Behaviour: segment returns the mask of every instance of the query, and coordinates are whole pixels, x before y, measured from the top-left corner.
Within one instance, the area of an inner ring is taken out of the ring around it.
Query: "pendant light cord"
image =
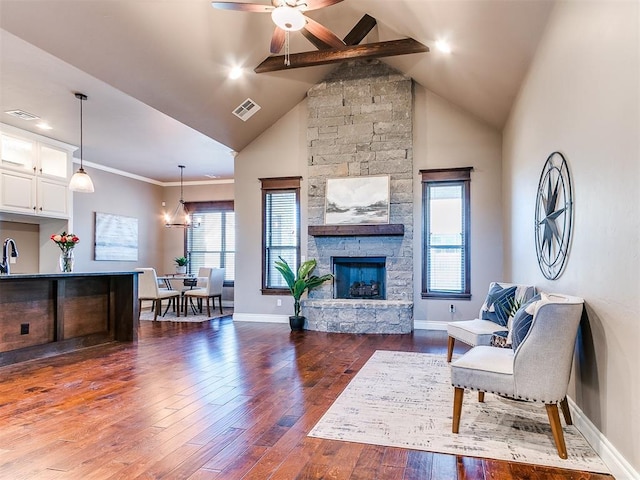
[[[185,166],[181,165],[179,167],[181,170],[181,175],[180,188],[181,186],[180,195],[180,203],[184,204],[183,195],[183,173]]]
[[[83,171],[83,100],[81,96],[80,101],[80,162],[81,160],[80,170]]]
[[[284,64],[286,67],[290,66],[290,49],[289,32],[287,29],[285,32],[285,47]]]
[[[79,172],[84,172],[83,165],[83,103],[87,98],[87,96],[81,93],[76,93],[75,95],[80,101],[80,167]]]

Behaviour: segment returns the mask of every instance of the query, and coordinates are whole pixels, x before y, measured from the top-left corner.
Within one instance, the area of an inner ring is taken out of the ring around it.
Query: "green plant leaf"
[[[300,311],[299,301],[305,291],[312,289],[333,278],[333,274],[327,274],[320,277],[314,275],[310,275],[318,263],[315,259],[311,259],[304,262],[299,267],[296,275],[286,261],[281,256],[279,260],[274,262],[275,267],[283,277],[288,286],[294,301],[294,309],[295,315],[299,315]]]
[[[307,277],[315,268],[317,264],[317,263],[315,259],[311,259],[302,263],[298,270],[298,278],[302,279],[307,278]]]

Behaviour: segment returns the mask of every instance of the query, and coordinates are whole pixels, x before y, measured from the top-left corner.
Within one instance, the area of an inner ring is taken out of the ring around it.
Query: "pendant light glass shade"
[[[75,93],[75,97],[80,100],[80,167],[76,173],[72,177],[69,184],[69,188],[71,191],[83,193],[94,193],[94,186],[92,180],[83,168],[83,103],[87,98],[87,96],[81,93]]]
[[[72,176],[69,184],[69,188],[71,191],[83,193],[94,193],[94,186],[92,180],[82,167]]]
[[[180,199],[176,208],[170,217],[167,213],[165,216],[165,226],[169,228],[188,228],[191,224],[191,218],[185,207],[183,197],[183,171],[185,167],[184,165],[178,165],[181,171],[180,186]]]

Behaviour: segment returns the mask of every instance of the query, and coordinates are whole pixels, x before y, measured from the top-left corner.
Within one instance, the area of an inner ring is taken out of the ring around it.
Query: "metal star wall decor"
[[[569,251],[571,236],[573,207],[571,179],[567,163],[563,155],[559,152],[553,152],[547,159],[542,170],[538,186],[535,217],[535,239],[538,264],[543,274],[547,279],[554,280],[558,278],[563,271]]]

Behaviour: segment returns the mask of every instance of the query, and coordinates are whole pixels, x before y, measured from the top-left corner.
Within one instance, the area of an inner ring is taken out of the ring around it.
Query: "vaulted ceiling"
[[[306,96],[307,90],[336,66],[326,65],[257,74],[252,70],[268,56],[273,25],[269,14],[216,10],[205,0],[0,0],[0,122],[43,134],[31,123],[3,113],[16,108],[38,115],[54,128],[44,135],[77,145],[79,141],[79,107],[73,93],[80,90],[90,98],[84,103],[85,161],[164,182],[179,179],[178,163],[186,165],[185,180],[205,180],[213,176],[230,179],[233,175],[232,151],[240,151]],[[362,44],[410,37],[430,47],[430,52],[383,58],[386,63],[414,78],[418,83],[499,130],[503,127],[547,22],[554,0],[348,0],[306,14],[343,38],[365,13],[378,21]],[[231,112],[249,97],[262,108],[244,123]],[[290,34],[292,52],[312,51],[316,48],[298,32]],[[437,39],[448,39],[453,52],[445,56],[434,47]],[[244,74],[235,81],[228,77],[231,68],[241,66]]]

